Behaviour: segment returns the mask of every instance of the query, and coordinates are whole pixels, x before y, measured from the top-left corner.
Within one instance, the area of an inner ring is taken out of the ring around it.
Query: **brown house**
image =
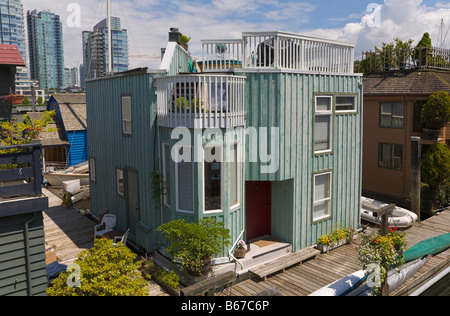
[[[423,105],[434,92],[441,91],[450,92],[450,70],[414,69],[401,71],[397,70],[366,74],[363,79],[364,87],[364,105],[363,168],[363,195],[389,200],[405,207],[409,207],[411,195],[411,136],[418,136],[422,138],[422,155],[430,145],[436,142],[424,139],[420,122],[420,113]],[[437,142],[443,142],[450,146],[450,122],[442,129]]]

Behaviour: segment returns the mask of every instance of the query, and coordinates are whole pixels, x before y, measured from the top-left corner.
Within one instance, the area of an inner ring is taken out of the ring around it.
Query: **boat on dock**
[[[417,221],[418,217],[416,214],[406,209],[396,206],[389,216],[388,221],[388,226],[391,227],[405,228],[410,227],[413,223]],[[384,207],[389,204],[382,202],[369,198],[361,196],[361,218],[369,222],[377,224],[381,224],[381,217],[377,217],[373,214],[379,209]]]
[[[43,172],[44,179],[48,182],[49,185],[57,187],[63,187],[63,182],[75,180],[80,180],[80,184],[81,186],[85,185],[89,185],[89,170],[88,161],[75,165],[66,169],[58,169],[46,168],[45,172]]]

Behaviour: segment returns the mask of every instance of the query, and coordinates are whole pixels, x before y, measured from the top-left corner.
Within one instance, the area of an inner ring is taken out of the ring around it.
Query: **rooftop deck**
[[[242,39],[222,40],[203,40],[203,71],[208,72],[227,71],[241,69],[248,71],[259,71],[282,70],[309,72],[332,73],[353,73],[354,67],[354,44],[344,42],[308,37],[297,34],[277,31],[278,32],[246,32],[242,34]]]

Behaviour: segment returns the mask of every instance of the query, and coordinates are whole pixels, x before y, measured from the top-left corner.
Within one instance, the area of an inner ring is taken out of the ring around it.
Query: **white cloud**
[[[370,50],[384,42],[391,42],[395,36],[405,40],[412,38],[417,42],[425,32],[429,32],[434,44],[436,43],[441,19],[445,19],[446,23],[450,25],[450,4],[441,1],[434,6],[427,6],[420,0],[385,0],[381,10],[381,28],[369,28],[365,22],[367,12],[349,12],[348,19],[362,17],[360,23],[348,23],[338,28],[307,28],[305,23],[311,20],[311,13],[319,13],[320,8],[312,1],[252,0],[224,0],[198,1],[175,0],[162,2],[154,0],[131,0],[125,1],[113,0],[113,15],[121,17],[122,26],[128,30],[130,55],[159,55],[161,48],[166,46],[170,27],[178,27],[183,34],[193,37],[189,44],[192,54],[201,59],[201,39],[240,38],[242,31],[268,31],[278,30],[296,32],[306,35],[352,42],[356,43],[355,54],[357,58],[363,50]],[[74,0],[61,1],[47,0],[22,0],[25,10],[49,8],[60,16],[63,23],[64,53],[66,65],[76,66],[82,62],[81,46],[81,31],[91,30],[94,25],[106,16],[106,5],[104,0],[76,0],[81,7],[81,28],[69,28],[65,22],[70,12],[66,11],[67,5]],[[131,58],[129,68],[148,66],[153,69],[159,65],[159,59],[145,59]],[[447,48],[450,42],[448,38]]]

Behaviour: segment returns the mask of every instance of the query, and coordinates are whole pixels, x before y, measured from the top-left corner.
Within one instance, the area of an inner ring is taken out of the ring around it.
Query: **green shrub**
[[[71,286],[69,281],[74,279],[74,271],[69,269],[52,282],[52,286],[47,289],[47,294],[51,296],[148,296],[148,290],[147,283],[143,278],[139,269],[142,263],[136,259],[137,255],[120,243],[114,247],[112,240],[98,239],[92,248],[84,251],[79,254],[78,258],[74,263],[78,265],[80,274],[79,287]]]
[[[437,187],[444,181],[450,178],[450,151],[446,145],[441,143],[434,144],[427,150],[422,159],[421,173],[422,181],[426,183],[432,187]]]
[[[420,118],[421,123],[423,127],[429,129],[438,130],[442,128],[450,119],[450,96],[447,92],[443,91],[438,91],[431,95],[429,99],[423,107]]]

